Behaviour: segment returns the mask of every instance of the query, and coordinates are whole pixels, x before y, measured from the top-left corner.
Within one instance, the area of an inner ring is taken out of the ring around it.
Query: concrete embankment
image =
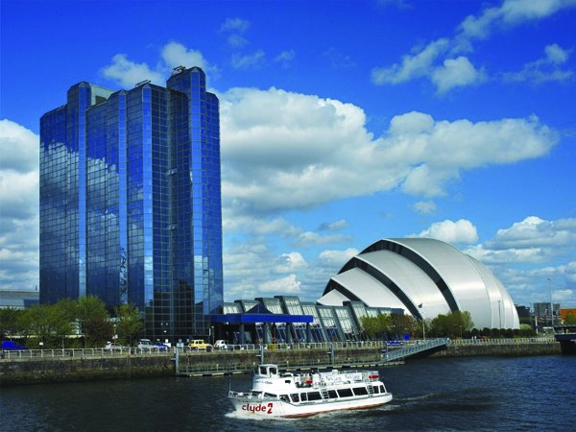
[[[65,356],[34,356],[24,357],[10,356],[0,360],[0,382],[1,386],[63,382],[74,382],[113,379],[132,379],[150,377],[175,376],[177,371],[174,353],[138,354],[127,353],[87,354],[83,352]],[[364,347],[346,348],[340,347],[332,351],[325,348],[315,349],[264,350],[265,362],[273,363],[292,368],[326,367],[331,366],[340,367],[384,366],[381,347]],[[178,369],[181,374],[192,376],[208,376],[229,373],[245,373],[251,371],[253,366],[260,362],[259,351],[217,351],[210,353],[186,353],[178,355]],[[430,357],[557,355],[561,353],[560,344],[556,342],[529,343],[461,344],[455,341],[442,350],[431,353]]]
[[[430,357],[456,357],[479,356],[524,356],[547,355],[557,355],[562,354],[560,344],[551,339],[550,340],[538,342],[522,343],[507,342],[506,340],[498,340],[498,342],[484,343],[476,343],[456,341],[448,344],[445,349],[433,353]]]

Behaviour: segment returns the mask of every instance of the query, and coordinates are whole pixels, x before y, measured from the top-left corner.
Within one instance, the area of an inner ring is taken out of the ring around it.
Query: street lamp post
[[[422,321],[423,335],[423,340],[426,340],[425,329],[425,321],[423,311],[423,303],[422,303],[417,306],[421,309],[422,309],[421,316]]]
[[[551,277],[548,277],[549,287],[550,305],[550,321],[552,330],[554,333],[554,329],[553,310],[552,296],[551,287]]]

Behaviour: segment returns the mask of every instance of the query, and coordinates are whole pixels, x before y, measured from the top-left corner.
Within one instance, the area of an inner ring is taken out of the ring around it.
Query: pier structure
[[[564,325],[562,326],[555,326],[554,328],[556,333],[554,338],[560,343],[561,349],[563,354],[570,355],[576,355],[576,325]]]

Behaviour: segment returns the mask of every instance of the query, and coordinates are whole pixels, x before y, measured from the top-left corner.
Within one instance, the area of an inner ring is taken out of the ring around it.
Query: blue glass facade
[[[40,302],[54,302],[64,297],[77,298],[89,294],[98,295],[111,308],[123,303],[136,304],[145,317],[147,337],[175,342],[179,339],[207,336],[210,328],[210,313],[222,305],[223,296],[219,118],[218,98],[205,90],[205,73],[199,68],[177,68],[165,88],[145,82],[131,90],[114,92],[86,83],[77,84],[70,89],[66,105],[45,114],[41,120],[40,185]]]

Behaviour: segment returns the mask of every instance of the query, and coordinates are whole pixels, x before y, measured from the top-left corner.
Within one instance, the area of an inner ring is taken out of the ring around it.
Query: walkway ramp
[[[431,351],[443,346],[446,346],[449,342],[449,338],[441,338],[437,339],[431,339],[423,341],[419,341],[410,345],[406,347],[397,349],[389,350],[383,355],[383,361],[390,362],[402,360],[413,355],[425,352],[430,350]]]

